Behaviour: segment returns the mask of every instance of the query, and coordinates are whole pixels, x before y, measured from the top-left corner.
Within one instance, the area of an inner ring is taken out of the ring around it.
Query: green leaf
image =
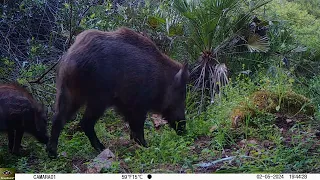
[[[90,16],[91,20],[92,19],[95,17],[95,13],[92,13]]]
[[[179,24],[171,26],[169,28],[169,36],[172,36],[181,35],[179,36],[183,35],[183,28],[182,24]]]
[[[154,28],[156,28],[161,24],[165,24],[166,22],[166,20],[160,17],[153,16],[149,16],[148,19],[148,25]]]
[[[70,4],[68,3],[64,3],[64,7],[67,9],[71,8],[70,7]]]

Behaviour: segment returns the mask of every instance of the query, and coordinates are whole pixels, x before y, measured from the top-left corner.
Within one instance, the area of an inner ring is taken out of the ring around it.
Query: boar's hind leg
[[[146,115],[148,113],[136,113],[139,111],[135,111],[137,112],[130,114],[132,115],[127,114],[125,115],[126,121],[130,122],[129,123],[131,132],[130,133],[130,139],[134,139],[134,141],[141,145],[145,147],[147,147],[147,144],[144,137],[144,126]]]
[[[85,133],[87,137],[88,137],[93,148],[98,151],[102,151],[105,149],[104,145],[100,142],[95,132],[94,127],[99,118],[102,116],[107,106],[105,102],[99,103],[99,101],[95,101],[94,103],[88,103],[84,114],[83,117],[80,122],[81,127]]]

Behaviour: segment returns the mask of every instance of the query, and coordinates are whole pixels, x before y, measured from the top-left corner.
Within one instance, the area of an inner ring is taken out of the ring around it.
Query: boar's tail
[[[55,112],[57,113],[61,110],[68,108],[68,106],[67,102],[70,102],[72,98],[72,92],[71,94],[68,86],[70,86],[70,80],[68,79],[72,79],[73,70],[74,69],[70,68],[69,63],[70,63],[67,58],[67,55],[63,55],[57,69],[57,73],[56,88],[57,90],[56,95],[55,108]]]
[[[64,107],[64,103],[62,103],[67,101],[68,92],[67,94],[66,86],[65,88],[63,85],[60,85],[60,88],[58,85],[57,90],[55,105],[55,112],[59,112],[61,108],[62,110]]]
[[[55,105],[55,113],[71,113],[77,109],[82,105],[83,105],[85,101],[85,97],[83,95],[81,86],[81,81],[79,77],[79,74],[77,70],[77,63],[71,59],[66,55],[64,55],[61,60],[59,64],[57,75],[56,86],[57,89]]]

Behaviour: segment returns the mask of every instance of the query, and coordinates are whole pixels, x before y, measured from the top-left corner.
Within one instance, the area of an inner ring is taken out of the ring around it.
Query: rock
[[[97,157],[93,159],[91,163],[89,164],[87,168],[86,173],[99,173],[103,168],[107,169],[111,167],[113,161],[115,161],[115,156],[109,149],[105,149],[104,151],[100,153]]]
[[[213,132],[217,130],[218,128],[219,127],[215,125],[211,127],[209,131],[212,133]]]
[[[64,157],[67,157],[67,154],[64,150],[63,153],[62,151],[60,155]]]
[[[153,114],[151,118],[153,121],[154,126],[157,130],[158,129],[162,126],[168,123],[167,122],[167,121],[162,118],[161,115],[155,114]]]
[[[249,144],[256,145],[258,144],[256,140],[252,139],[248,141]]]
[[[271,148],[275,145],[274,144],[273,142],[268,140],[263,140],[265,141],[262,141],[261,145],[265,148]]]
[[[243,148],[244,147],[248,145],[246,144],[257,145],[258,144],[257,140],[253,139],[248,139],[250,140],[244,139],[240,141],[239,141],[238,145]]]
[[[293,120],[291,119],[286,119],[286,122],[289,123],[293,122]]]

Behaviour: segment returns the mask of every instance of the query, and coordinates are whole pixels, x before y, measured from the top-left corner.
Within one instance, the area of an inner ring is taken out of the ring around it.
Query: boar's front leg
[[[147,147],[147,144],[144,137],[144,125],[147,113],[137,113],[137,110],[136,113],[132,113],[131,115],[127,114],[125,115],[126,121],[130,122],[129,123],[131,132],[130,133],[130,139],[134,139],[134,141],[138,143],[138,144],[142,146]]]
[[[81,104],[74,104],[76,103],[71,104],[67,104],[66,100],[64,99],[62,99],[57,112],[55,114],[53,118],[52,124],[51,135],[47,148],[48,156],[52,158],[56,158],[57,156],[57,150],[58,140],[61,132],[67,120],[71,118],[76,112],[79,109],[80,105]]]
[[[89,103],[88,103],[84,114],[82,120],[81,118],[80,125],[81,127],[85,133],[85,134],[89,139],[91,144],[94,149],[101,152],[102,151],[105,149],[104,145],[100,142],[95,132],[94,127],[99,118],[102,116],[106,108],[106,101],[99,102],[99,100],[95,100],[97,101],[92,101]]]
[[[14,140],[14,130],[13,129],[9,129],[7,133],[8,133],[8,144],[9,152],[12,153],[13,152]]]
[[[23,128],[18,128],[17,130],[16,128],[14,139],[14,144],[12,153],[16,155],[19,155],[20,151],[21,143],[24,132]]]

